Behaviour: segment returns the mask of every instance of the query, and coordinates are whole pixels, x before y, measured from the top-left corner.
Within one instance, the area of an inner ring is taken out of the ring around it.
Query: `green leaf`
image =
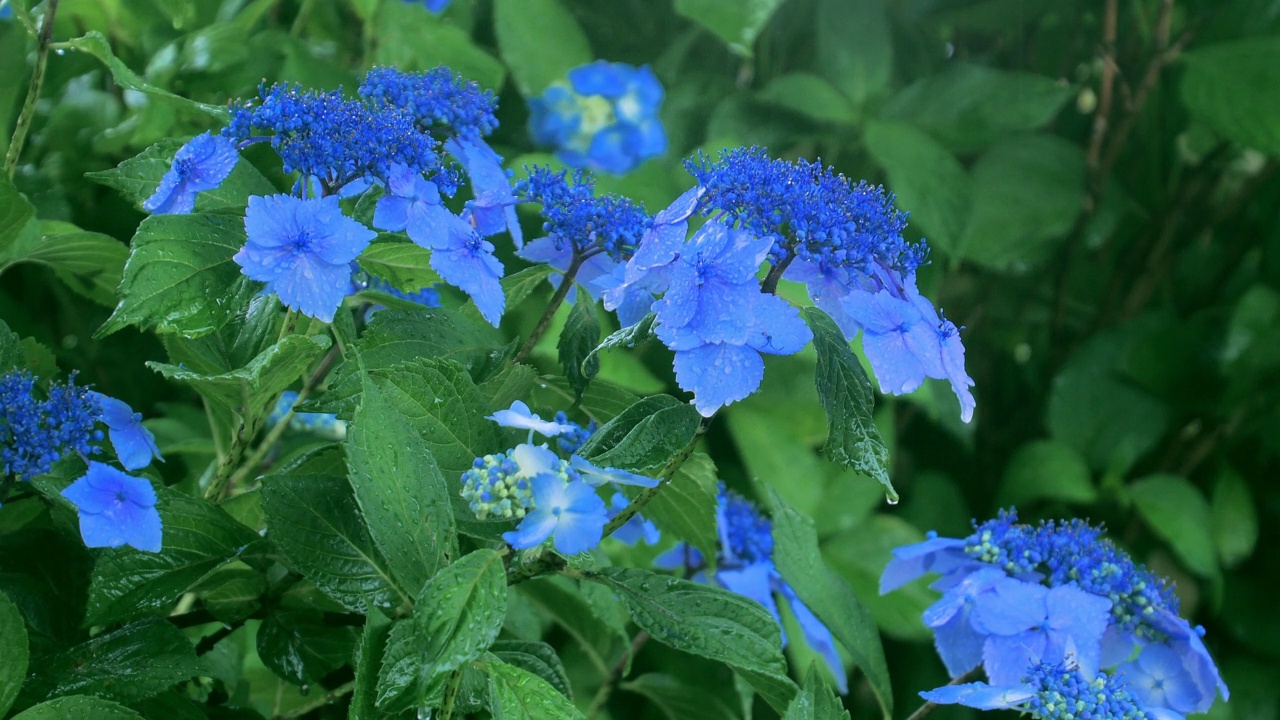
[[[969,217],[971,198],[969,177],[953,154],[927,134],[904,122],[894,121],[874,121],[866,126],[864,138],[868,152],[888,174],[888,187],[896,194],[899,207],[910,210],[912,223],[921,227],[932,248],[938,248],[950,255],[955,252],[964,232]]]
[[[505,663],[518,667],[541,678],[567,698],[573,699],[568,676],[554,648],[543,642],[533,642],[506,640],[495,641],[491,651],[494,656]]]
[[[478,390],[484,398],[488,409],[492,411],[508,408],[516,400],[526,398],[535,385],[537,373],[532,366],[521,364],[515,364],[504,369],[478,386]]]
[[[0,656],[0,716],[4,715],[13,703],[23,683],[27,671],[30,651],[27,634],[23,618],[17,607],[4,592],[0,592],[0,646],[5,650]]]
[[[423,11],[421,5],[380,2],[375,13],[374,47],[371,62],[377,65],[393,66],[405,72],[430,69],[444,64],[468,80],[478,82],[482,87],[498,91],[504,84],[506,69],[500,61],[479,47],[462,27]]]
[[[116,303],[115,291],[120,282],[128,251],[126,246],[114,238],[103,234],[85,231],[69,223],[50,221],[46,222],[31,222],[7,252],[0,252],[0,272],[10,265],[26,262],[43,265],[54,271],[62,282],[76,292],[104,306],[114,307]]]
[[[814,69],[839,89],[855,107],[861,108],[869,99],[882,93],[888,84],[893,68],[893,36],[883,0],[819,0],[814,14],[813,39],[815,50]]]
[[[613,588],[637,624],[657,641],[679,650],[727,664],[749,681],[774,709],[782,713],[798,690],[788,676],[786,661],[782,654],[780,629],[768,611],[754,601],[722,589],[633,568],[604,568],[589,578]]]
[[[826,79],[809,73],[796,72],[780,76],[771,81],[756,96],[759,101],[787,109],[807,117],[817,122],[851,126],[857,119],[857,114],[850,101]]]
[[[1082,148],[1055,136],[1036,134],[1008,138],[997,142],[972,167],[972,211],[965,233],[956,250],[957,255],[991,269],[1001,271],[1022,271],[1028,267],[1041,265],[1052,257],[1058,242],[1071,231],[1084,205],[1085,160]]]
[[[585,719],[585,717],[569,699],[541,677],[520,667],[503,662],[485,663],[484,667],[489,677],[489,708],[494,720],[558,720]]]
[[[649,313],[640,320],[634,324],[620,329],[612,333],[601,341],[597,347],[590,352],[585,362],[589,361],[598,356],[599,352],[607,349],[626,348],[630,349],[656,336],[653,327],[657,314]]]
[[[664,488],[644,507],[644,516],[651,521],[664,533],[687,542],[702,552],[705,558],[716,556],[718,537],[716,531],[717,477],[715,465],[708,455],[693,452]]]
[[[229,114],[226,107],[195,102],[154,86],[146,82],[114,55],[108,40],[100,31],[92,30],[81,37],[68,40],[62,43],[65,47],[85,52],[97,58],[105,64],[112,75],[117,85],[124,89],[145,93],[177,108],[201,112],[224,124],[228,120]]]
[[[291,474],[272,474],[263,480],[262,495],[270,536],[293,567],[315,583],[318,588],[350,610],[366,613],[372,607],[385,609],[410,601],[411,593],[397,583],[387,562],[376,549],[349,483],[345,477]]]
[[[578,453],[601,467],[619,468],[640,474],[656,473],[670,460],[686,448],[695,435],[701,422],[701,417],[693,406],[666,395],[656,395],[639,400],[597,430]]]
[[[278,676],[296,685],[305,685],[318,682],[326,675],[348,663],[351,659],[358,635],[355,628],[324,625],[319,612],[276,611],[269,613],[259,628],[256,639],[256,650],[263,663]]]
[[[265,350],[244,367],[228,372],[212,375],[173,365],[148,361],[147,366],[170,380],[187,384],[207,400],[225,412],[235,415],[244,415],[246,410],[270,401],[277,394],[298,380],[330,345],[332,341],[325,335],[312,336],[290,335]]]
[[[1175,554],[1189,570],[1203,577],[1211,577],[1218,574],[1217,554],[1212,531],[1212,518],[1209,505],[1198,489],[1182,477],[1168,474],[1156,474],[1147,476],[1131,484],[1128,489],[1134,505],[1146,523],[1156,534],[1167,542]]]
[[[922,578],[886,595],[879,595],[879,579],[895,548],[924,541],[926,535],[906,521],[894,515],[876,514],[863,520],[857,525],[825,539],[822,546],[823,555],[830,567],[848,581],[856,596],[869,608],[879,628],[887,635],[899,639],[920,642],[931,640],[934,632],[923,624],[922,613],[937,600],[938,594],[927,587],[932,578]]]
[[[1275,157],[1280,155],[1280,39],[1272,34],[1211,45],[1184,54],[1180,57],[1186,68],[1181,85],[1182,98],[1192,115],[1232,141]]]
[[[749,58],[753,53],[754,42],[777,9],[782,5],[782,0],[675,0],[675,8],[678,13],[699,23],[718,36],[736,53]]]
[[[1213,532],[1221,562],[1226,567],[1234,567],[1250,557],[1253,553],[1258,539],[1259,531],[1258,516],[1253,497],[1245,480],[1233,470],[1228,468],[1220,472],[1214,487],[1211,506]]]
[[[199,213],[187,215],[162,215],[149,217],[142,222],[135,236],[119,289],[120,300],[114,312],[94,336],[105,337],[129,325],[164,333],[177,333],[187,337],[197,337],[215,331],[241,312],[256,289],[231,258],[245,243],[242,217],[229,213]]]
[[[421,700],[440,690],[448,674],[477,658],[492,645],[502,627],[507,607],[506,575],[501,556],[493,550],[481,549],[467,555],[438,572],[423,589],[416,602],[413,617],[393,627],[379,677],[377,706],[387,712],[394,712],[393,708],[422,706]],[[410,697],[397,704],[393,702],[416,684],[418,697]]]
[[[558,0],[494,0],[494,28],[500,53],[508,68],[517,87],[523,96],[528,98],[539,94],[554,82],[565,80],[569,70],[590,63],[594,59],[588,41],[577,22]]]
[[[32,669],[24,693],[41,700],[63,695],[82,694],[96,695],[126,703],[132,703],[158,694],[181,682],[205,672],[205,666],[195,655],[193,646],[176,627],[164,620],[152,619],[125,626],[113,632],[100,635],[56,655],[42,659]]]
[[[521,270],[502,279],[506,308],[514,308],[519,306],[523,303],[540,287],[546,286],[547,278],[556,271],[548,264],[539,264]]]
[[[651,672],[619,685],[620,689],[641,695],[658,707],[669,720],[738,720],[738,716],[718,698],[709,695],[705,688],[688,684],[675,675],[665,673]]]
[[[28,223],[35,215],[35,208],[16,188],[6,174],[0,172],[0,272],[5,266],[4,258],[8,255],[10,246],[16,241]]]
[[[355,655],[355,683],[349,713],[349,720],[377,720],[382,717],[375,705],[378,677],[391,628],[391,621],[379,611],[369,612]]]
[[[580,398],[590,382],[599,373],[599,360],[592,354],[600,340],[601,328],[596,312],[595,302],[586,297],[584,292],[572,307],[560,335],[557,345],[559,359],[568,382]]]
[[[149,147],[139,154],[108,170],[86,173],[86,177],[117,191],[137,208],[156,191],[163,177],[171,168],[174,156],[184,143],[173,139],[165,139]],[[272,183],[247,160],[240,158],[229,175],[217,188],[201,192],[196,196],[195,211],[201,213],[224,211],[242,211],[247,205],[247,198],[252,195],[264,196],[278,192]],[[243,228],[242,219],[237,225]]]
[[[94,565],[85,622],[92,625],[105,625],[152,615],[167,614],[179,597],[237,555],[240,549],[258,537],[253,531],[232,519],[225,511],[213,504],[176,490],[159,488],[157,505],[163,526],[162,548],[159,553],[144,552],[127,547],[103,550]]]
[[[635,393],[618,385],[597,379],[586,391],[577,406],[590,419],[602,425],[617,416],[640,399]],[[541,376],[534,388],[532,397],[528,400],[531,405],[540,405],[548,407],[564,407],[574,404],[575,394],[566,380],[557,376]]]
[[[815,663],[810,665],[803,687],[786,711],[783,720],[849,720],[850,715],[831,687],[822,680]]]
[[[999,506],[1018,506],[1035,500],[1046,499],[1082,504],[1091,504],[1098,498],[1087,463],[1077,450],[1061,442],[1053,440],[1043,440],[1025,444],[1018,449],[1006,466],[999,494]]]
[[[1047,124],[1074,94],[1073,89],[1051,78],[1029,73],[1004,71],[984,66],[956,63],[941,73],[918,80],[893,97],[881,113],[881,118],[905,121],[919,127],[953,151],[963,153],[977,151],[1010,134],[1040,128]]]
[[[262,605],[261,600],[267,589],[267,582],[265,576],[256,570],[243,567],[229,567],[221,569],[206,580],[200,583],[196,591],[208,610],[218,621],[228,624],[241,623],[254,614]],[[236,497],[248,497],[247,494]]]
[[[448,486],[429,450],[423,445],[411,424],[386,398],[373,382],[365,379],[363,401],[348,429],[346,447],[350,481],[374,542],[381,552],[400,588],[419,588],[457,553]]]
[[[582,589],[563,578],[543,578],[522,583],[516,586],[520,597],[558,625],[573,638],[601,679],[610,677],[616,660],[628,646],[630,639],[624,629],[605,620],[586,599]]]
[[[407,292],[411,292],[440,282],[440,278],[430,265],[431,252],[411,242],[374,242],[360,255],[359,262],[361,268],[387,281],[396,287]]]
[[[142,720],[142,716],[124,706],[112,701],[90,696],[76,695],[57,698],[30,708],[12,718],[12,720],[64,720],[68,718],[83,718],[95,720]]]
[[[893,699],[887,666],[876,623],[871,614],[852,592],[847,583],[823,563],[812,521],[789,506],[775,490],[769,489],[769,502],[772,512],[774,544],[774,561],[778,571],[800,599],[842,644],[865,675],[886,719],[892,719]]]
[[[818,362],[815,377],[818,395],[828,418],[828,436],[824,451],[828,458],[842,466],[868,475],[881,483],[890,502],[897,502],[898,495],[889,477],[888,449],[881,438],[873,418],[873,390],[864,370],[836,324],[826,313],[814,306],[801,311],[813,333]]]

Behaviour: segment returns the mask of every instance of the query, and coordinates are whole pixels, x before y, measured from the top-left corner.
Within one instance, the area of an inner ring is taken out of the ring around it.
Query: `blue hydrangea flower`
[[[782,625],[777,600],[778,595],[787,601],[809,645],[820,653],[834,675],[841,694],[848,692],[846,672],[830,630],[803,604],[788,583],[781,577],[772,561],[774,542],[771,522],[747,499],[721,486],[717,506],[717,527],[719,546],[714,576],[708,578],[702,556],[696,549],[681,543],[655,560],[657,567],[675,570],[682,568],[696,580],[715,583],[726,589],[754,600],[766,608]]]
[[[250,196],[245,216],[247,244],[233,257],[247,277],[267,283],[266,291],[276,293],[284,305],[323,322],[330,322],[350,289],[350,265],[377,235],[373,231],[343,214],[336,195],[306,200],[287,195]]]
[[[580,474],[585,482],[593,486],[598,487],[607,483],[615,485],[629,485],[649,488],[658,486],[659,480],[639,475],[628,471],[612,468],[600,468],[584,458],[574,454],[570,459],[570,466]]]
[[[555,421],[545,421],[537,414],[532,412],[528,405],[522,401],[516,399],[508,409],[497,411],[485,418],[495,422],[502,427],[529,430],[531,435],[535,432],[547,437],[552,437],[575,430],[573,426]]]
[[[551,537],[555,550],[565,555],[572,555],[590,550],[598,546],[603,536],[603,529],[608,520],[605,504],[592,487],[581,480],[566,482],[556,475],[541,473],[531,479],[533,501],[532,506],[516,530],[504,533],[503,538],[515,549],[526,549],[538,546]]]
[[[515,209],[517,201],[507,171],[502,168],[502,158],[480,138],[457,137],[445,141],[445,149],[463,165],[471,182],[474,198],[467,203],[462,216],[465,221],[470,222],[479,234],[487,237],[507,231],[518,249],[523,245],[523,235]]]
[[[186,214],[192,212],[198,192],[216,189],[229,175],[240,157],[233,141],[220,135],[215,136],[207,132],[194,138],[181,147],[175,155],[172,166],[165,174],[156,190],[143,204],[143,209],[154,214]]]
[[[645,519],[641,514],[636,513],[621,526],[614,531],[610,536],[628,546],[633,546],[642,541],[647,545],[654,546],[661,540],[661,533],[653,522]],[[617,491],[612,497],[608,508],[608,518],[611,520],[629,505],[627,498],[621,493]]]
[[[121,465],[128,470],[138,470],[150,464],[152,458],[163,460],[153,434],[142,425],[142,414],[134,412],[125,402],[90,390],[89,395],[100,405],[102,413],[101,418],[108,427],[108,437],[115,450]]]
[[[438,14],[442,12],[451,4],[452,0],[403,0],[407,3],[412,4],[421,4],[430,12],[434,14]]]
[[[959,704],[983,710],[1009,709],[1024,712],[1039,720],[1157,720],[1174,720],[1180,716],[1143,705],[1122,676],[1104,673],[1092,674],[1064,663],[1043,663],[1030,668],[1021,680],[1005,684],[968,683],[948,686],[920,693],[921,697],[938,704]]]
[[[71,452],[86,457],[99,450],[90,444],[102,440],[102,433],[95,429],[95,422],[101,418],[102,410],[86,388],[76,385],[74,373],[66,384],[51,383],[46,400],[37,398],[35,391],[36,379],[29,372],[13,370],[0,377],[0,475],[12,475],[24,480],[48,473],[56,462]]]
[[[1099,530],[1081,521],[1045,522],[1037,526],[1019,524],[1013,510],[974,527],[974,533],[964,540],[931,536],[924,542],[896,549],[880,581],[884,593],[931,572],[941,575],[931,586],[943,596],[924,613],[924,623],[935,631],[935,643],[950,675],[957,678],[981,664],[991,685],[962,686],[968,690],[940,688],[937,702],[958,702],[978,707],[977,702],[996,702],[1004,691],[1017,686],[1031,669],[1068,663],[1083,678],[1118,675],[1134,679],[1134,694],[1151,717],[1176,718],[1194,708],[1196,712],[1208,711],[1217,695],[1230,696],[1197,631],[1177,615],[1177,600],[1167,582],[1154,576],[1101,536]]]
[[[157,495],[148,480],[133,477],[102,463],[90,461],[87,473],[62,491],[62,495],[77,507],[82,537],[87,547],[119,547],[127,544],[139,550],[158,553],[162,546],[162,522],[156,507]]]
[[[645,160],[666,152],[667,140],[659,115],[663,92],[662,86],[647,66],[636,68],[625,64],[598,61],[569,71],[567,83],[559,82],[548,87],[541,96],[530,100],[530,132],[536,144],[555,149],[561,160],[572,166],[620,174],[628,172]]]
[[[547,446],[523,443],[507,452],[484,456],[475,460],[472,467],[462,475],[462,497],[469,501],[470,508],[481,521],[491,516],[521,519],[533,506],[532,479],[540,474],[556,477],[563,483],[580,482],[581,478],[568,462],[559,458]]]
[[[336,414],[328,413],[311,413],[299,412],[294,414],[289,422],[289,429],[297,431],[311,433],[323,438],[340,441],[346,438],[347,423],[337,418]],[[299,394],[295,391],[290,390],[283,392],[266,420],[267,427],[274,427],[282,421],[297,402]]]
[[[431,266],[445,281],[467,293],[476,304],[483,317],[496,327],[500,321],[505,305],[505,295],[501,286],[503,267],[494,255],[494,246],[481,238],[470,224],[452,213],[443,205],[437,187],[411,168],[397,165],[392,168],[387,181],[388,194],[379,199],[375,209],[374,226],[389,231],[404,230],[417,245],[432,250]]]

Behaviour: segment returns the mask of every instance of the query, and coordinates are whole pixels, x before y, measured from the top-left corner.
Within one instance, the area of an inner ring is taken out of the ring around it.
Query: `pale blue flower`
[[[599,545],[608,517],[605,504],[592,487],[581,481],[566,482],[560,477],[547,472],[532,477],[533,509],[529,510],[515,531],[503,533],[503,538],[515,549],[527,549],[540,545],[549,538],[553,538],[553,545],[560,554],[572,555],[587,551]]]
[[[614,468],[600,468],[578,455],[573,455],[570,459],[570,466],[582,476],[584,481],[593,486],[598,487],[608,483],[637,486],[649,488],[658,486],[659,480]]]
[[[575,430],[575,426],[552,421],[543,420],[540,416],[532,412],[528,405],[522,401],[516,399],[508,409],[497,411],[485,418],[495,422],[503,427],[527,430],[541,434],[547,437],[552,437]]]
[[[77,507],[82,537],[87,547],[119,547],[127,544],[140,550],[159,553],[162,545],[162,522],[156,507],[157,499],[155,491],[147,480],[133,477],[102,463],[90,461],[87,473],[62,491],[62,495]]]
[[[153,458],[163,461],[162,457],[153,434],[143,426],[141,413],[136,413],[124,402],[91,390],[89,395],[102,407],[102,420],[108,427],[108,437],[115,450],[121,465],[128,470],[137,470],[149,465]]]

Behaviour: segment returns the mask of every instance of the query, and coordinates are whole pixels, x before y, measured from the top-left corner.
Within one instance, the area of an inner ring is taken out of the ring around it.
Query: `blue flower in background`
[[[634,546],[641,541],[650,546],[656,545],[661,539],[661,533],[653,522],[646,519],[637,512],[609,536],[628,546]],[[607,508],[610,521],[629,505],[628,499],[621,493],[617,492],[612,497]]]
[[[429,11],[435,14],[441,13],[451,4],[452,0],[403,0],[407,3],[412,4],[421,4]]]
[[[0,20],[7,20],[12,18],[12,7],[8,3],[4,3],[6,4],[0,5]]]
[[[102,432],[95,429],[95,423],[102,417],[102,409],[86,388],[76,385],[74,373],[66,384],[51,383],[46,399],[38,399],[35,392],[36,378],[27,372],[14,370],[0,377],[0,476],[13,475],[25,481],[49,472],[54,463],[71,453],[86,457],[98,451],[91,443],[102,440]]]
[[[1156,577],[1100,535],[1100,530],[1080,521],[1023,526],[1011,510],[975,527],[968,539],[932,537],[921,543],[897,548],[880,581],[883,594],[930,572],[942,576],[930,586],[944,594],[924,614],[924,623],[935,631],[935,643],[949,673],[956,678],[981,665],[991,683],[950,686],[921,695],[936,702],[955,702],[985,709],[1016,706],[1040,717],[1085,717],[1053,714],[1051,705],[1035,706],[1035,697],[1045,697],[1048,667],[1074,686],[1097,685],[1108,697],[1123,683],[1131,683],[1118,708],[1135,708],[1133,697],[1149,717],[1180,718],[1183,713],[1208,711],[1218,693],[1226,700],[1228,692],[1196,629],[1177,615],[1178,602],[1167,582]],[[1104,713],[1092,717],[1131,717]]]
[[[128,470],[137,470],[149,465],[153,458],[163,460],[153,434],[142,425],[142,414],[134,412],[126,403],[94,391],[88,393],[101,407],[101,419],[108,427],[108,437],[114,448],[121,465]]]
[[[597,429],[597,423],[592,419],[585,428],[579,424],[568,419],[567,415],[562,411],[558,411],[554,418],[556,423],[572,428],[556,437],[556,443],[561,452],[572,455],[577,452],[594,433]]]
[[[685,569],[696,580],[715,583],[731,591],[749,598],[763,605],[782,625],[776,598],[780,596],[787,601],[810,647],[819,652],[831,670],[841,693],[848,693],[847,675],[831,632],[802,602],[774,566],[772,558],[774,543],[771,521],[759,512],[753,503],[722,486],[718,495],[717,514],[717,529],[720,545],[714,577],[708,578],[702,556],[696,549],[681,542],[654,561],[657,566],[667,569]]]
[[[938,704],[959,704],[983,710],[1009,709],[1026,713],[1039,720],[1075,720],[1080,717],[1095,720],[1177,720],[1180,716],[1164,709],[1142,703],[1124,675],[1089,673],[1073,665],[1059,662],[1039,664],[1030,668],[1018,681],[1007,683],[971,683],[948,686],[920,693],[921,697]]]
[[[587,484],[598,487],[607,483],[615,485],[629,485],[649,488],[658,486],[659,480],[614,468],[600,468],[584,458],[574,454],[570,459],[570,466],[579,473]]]
[[[351,264],[377,235],[373,231],[343,214],[337,196],[306,200],[287,195],[250,196],[245,215],[246,245],[233,257],[247,277],[267,283],[266,291],[276,293],[283,304],[308,316],[329,323],[350,289]]]
[[[541,473],[531,479],[533,501],[532,507],[515,531],[503,533],[503,538],[516,549],[532,548],[551,538],[555,549],[562,554],[571,555],[590,550],[599,545],[603,535],[603,529],[608,520],[605,504],[592,487],[580,480],[566,482],[556,475]]]
[[[346,422],[337,418],[336,414],[328,413],[314,413],[298,412],[293,414],[289,422],[289,428],[296,431],[309,432],[326,439],[339,440],[345,439],[347,427]],[[267,427],[273,427],[282,422],[297,402],[299,396],[297,392],[292,390],[283,392],[266,420]]]
[[[157,496],[149,481],[130,476],[121,471],[101,463],[90,461],[87,473],[62,491],[62,495],[77,507],[82,537],[87,547],[119,547],[125,544],[146,552],[160,552],[162,545],[162,525],[159,513],[156,508]]]
[[[542,95],[530,101],[530,131],[535,144],[555,149],[562,160],[572,166],[621,174],[631,171],[644,160],[662,154],[667,148],[667,139],[658,114],[664,90],[647,65],[637,68],[625,64],[597,61],[568,72],[568,83],[557,83],[547,88]]]
[[[240,158],[234,141],[221,135],[215,136],[207,132],[190,140],[177,151],[171,167],[165,174],[156,190],[143,204],[143,209],[154,214],[186,214],[192,212],[198,192],[216,189],[229,175]]]

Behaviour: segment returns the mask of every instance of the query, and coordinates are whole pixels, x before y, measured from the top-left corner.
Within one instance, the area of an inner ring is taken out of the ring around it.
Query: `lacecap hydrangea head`
[[[658,115],[664,92],[657,78],[646,65],[638,68],[622,63],[612,63],[602,60],[570,70],[566,81],[554,83],[540,96],[530,100],[530,132],[536,144],[556,150],[558,156],[569,165],[620,174],[628,172],[645,160],[665,152],[668,140]]]
[[[55,462],[72,453],[86,457],[99,451],[93,444],[102,440],[103,433],[95,428],[95,424],[102,416],[102,407],[87,388],[76,385],[74,374],[66,384],[52,383],[43,399],[38,396],[36,378],[28,372],[13,370],[0,377],[0,476],[12,475],[26,481],[49,472]]]

